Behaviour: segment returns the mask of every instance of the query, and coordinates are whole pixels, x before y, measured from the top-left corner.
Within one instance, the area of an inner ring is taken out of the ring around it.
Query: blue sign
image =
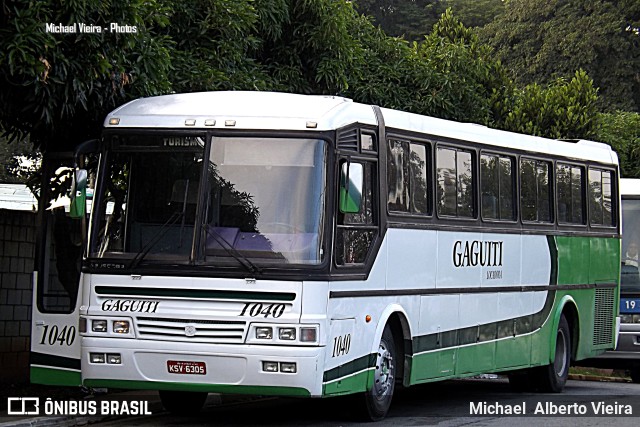
[[[640,298],[624,298],[624,297],[620,299],[620,314],[640,313]]]

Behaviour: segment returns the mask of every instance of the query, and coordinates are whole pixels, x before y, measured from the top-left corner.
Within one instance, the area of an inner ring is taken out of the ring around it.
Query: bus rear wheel
[[[173,414],[180,415],[193,415],[198,413],[202,408],[209,393],[203,392],[173,391],[161,390],[160,389],[159,394],[162,404],[166,410]]]
[[[386,415],[390,407],[395,388],[396,374],[396,349],[393,334],[389,325],[387,324],[384,330],[381,338],[376,356],[376,361],[374,375],[374,381],[370,390],[366,391],[363,395],[363,403],[364,409],[363,414],[367,420],[376,421],[383,419]]]
[[[555,354],[553,362],[548,365],[537,368],[538,389],[543,392],[551,392],[558,393],[563,390],[568,378],[571,356],[571,334],[569,325],[564,315],[561,316],[556,336],[556,345]]]

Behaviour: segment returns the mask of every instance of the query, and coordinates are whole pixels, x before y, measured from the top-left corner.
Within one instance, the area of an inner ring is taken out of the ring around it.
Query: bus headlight
[[[272,361],[263,361],[262,363],[262,367],[264,372],[278,372],[279,368],[278,366],[278,362]]]
[[[117,321],[113,321],[113,331],[114,333],[123,334],[128,334],[130,329],[130,326],[129,321],[125,320],[115,320]]]
[[[103,353],[90,353],[90,362],[93,363],[105,363],[105,354]]]
[[[288,362],[281,362],[280,365],[280,371],[283,373],[296,373],[297,371],[297,367],[296,363]]]
[[[268,340],[272,339],[273,335],[273,329],[270,327],[257,327],[255,331],[256,331],[255,334],[257,339],[268,339]]]
[[[106,363],[111,364],[120,364],[122,363],[122,359],[121,354],[113,353],[115,354],[106,354]]]
[[[295,340],[296,338],[296,328],[287,327],[285,328],[279,328],[279,339],[282,340]]]
[[[92,320],[92,331],[95,332],[106,332],[107,330],[107,321],[102,319],[98,320]]]

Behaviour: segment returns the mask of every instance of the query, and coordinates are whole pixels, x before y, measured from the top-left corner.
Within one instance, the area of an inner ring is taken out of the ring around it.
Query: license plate
[[[181,374],[202,375],[206,375],[206,365],[204,362],[192,361],[182,361],[169,360],[167,363],[167,372],[174,374]]]

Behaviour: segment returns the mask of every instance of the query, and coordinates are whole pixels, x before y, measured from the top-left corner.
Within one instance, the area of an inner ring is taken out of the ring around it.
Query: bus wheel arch
[[[557,331],[562,317],[564,317],[567,321],[570,334],[571,356],[571,362],[576,359],[580,336],[580,321],[576,303],[571,296],[567,296],[563,297],[555,312],[553,320],[553,330]],[[551,333],[551,337],[549,350],[549,361],[551,362],[555,359],[556,341],[556,335]]]
[[[580,327],[579,314],[575,302],[572,300],[566,303],[563,308],[562,313],[565,317],[568,323],[569,328],[571,335],[571,360],[574,361],[576,360],[579,343],[580,335]]]
[[[535,377],[537,381],[539,391],[558,393],[562,392],[568,379],[571,362],[575,357],[577,341],[575,337],[579,334],[576,329],[578,319],[574,301],[569,297],[565,297],[559,306],[554,318],[550,346],[550,359],[549,364],[536,368],[537,374]]]
[[[394,304],[386,308],[383,312],[378,323],[374,343],[375,347],[380,340],[385,328],[388,324],[394,337],[397,359],[403,363],[397,363],[397,382],[400,382],[403,386],[408,387],[410,382],[410,376],[412,356],[412,330],[408,315],[401,306]],[[371,350],[376,351],[377,347]]]
[[[388,307],[382,314],[377,326],[372,354],[376,358],[372,360],[373,364],[366,391],[360,395],[360,413],[367,421],[377,421],[383,419],[389,410],[396,386],[402,384],[408,385],[409,375],[407,349],[411,350],[411,333],[408,318],[401,307]]]

